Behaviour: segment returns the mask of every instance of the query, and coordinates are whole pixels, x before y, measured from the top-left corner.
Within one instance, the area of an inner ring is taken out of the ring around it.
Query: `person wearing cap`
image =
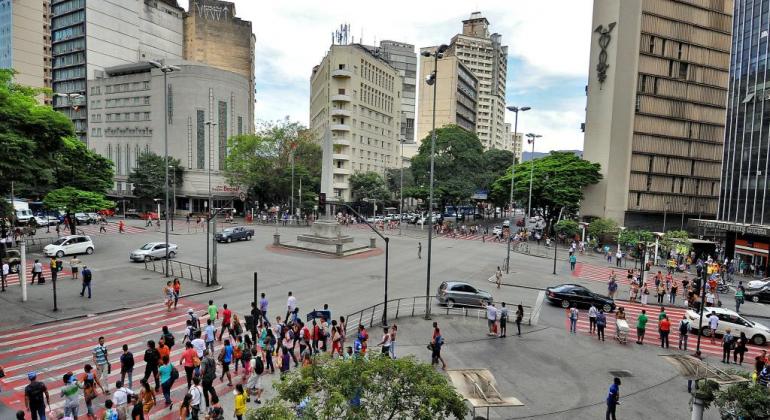
[[[24,389],[25,401],[25,406],[30,412],[32,420],[46,420],[46,406],[50,406],[50,397],[46,386],[43,382],[37,381],[37,372],[29,372],[27,376],[30,382]]]
[[[612,384],[610,385],[608,395],[606,399],[607,405],[606,416],[606,420],[616,420],[616,408],[619,404],[619,390],[621,383],[620,377],[615,377]]]

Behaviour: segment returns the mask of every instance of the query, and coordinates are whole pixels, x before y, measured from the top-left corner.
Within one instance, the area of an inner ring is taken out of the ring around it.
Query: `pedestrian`
[[[646,314],[646,310],[643,309],[637,319],[637,339],[636,343],[642,346],[643,342],[645,333],[646,323],[648,322],[648,318]]]
[[[572,304],[570,308],[568,310],[568,316],[570,324],[570,333],[575,334],[576,334],[576,328],[579,314],[579,310],[577,308],[575,304]]]
[[[735,343],[733,355],[733,359],[734,363],[739,363],[737,364],[742,365],[744,358],[744,354],[748,351],[747,347],[748,339],[744,332],[740,332],[740,336],[735,340]]]
[[[123,220],[120,220],[118,224],[119,232],[120,234],[124,234],[125,232],[125,224]]]
[[[0,289],[4,292],[7,284],[6,281],[7,278],[10,273],[10,266],[7,260],[2,262],[2,270],[0,273],[0,285],[1,283]]]
[[[188,392],[184,397],[179,410],[179,416],[180,420],[184,420],[191,419],[191,415],[192,411],[191,404],[192,397]]]
[[[605,335],[604,330],[606,326],[606,316],[604,313],[603,309],[599,309],[596,318],[596,324],[597,338],[602,341],[605,341]]]
[[[285,318],[287,322],[289,321],[289,317],[295,310],[297,306],[297,302],[296,297],[294,297],[292,292],[290,290],[288,293],[287,304],[286,303],[287,308],[287,312]]]
[[[669,336],[671,324],[667,316],[664,315],[663,319],[659,321],[659,333],[661,344],[661,348],[669,348]]]
[[[508,309],[506,306],[505,302],[501,302],[501,308],[499,309],[500,319],[499,324],[500,322],[499,337],[506,337],[507,333],[507,324],[509,313]]]
[[[222,338],[225,330],[227,330],[231,339],[234,336],[232,328],[232,311],[229,309],[227,304],[223,304],[222,318],[222,322],[219,335],[218,341],[222,341]]]
[[[68,416],[73,419],[77,419],[79,414],[79,399],[78,394],[80,389],[84,386],[78,382],[76,377],[72,372],[68,372],[63,377],[63,387],[61,388],[60,395],[64,400],[64,417]]]
[[[204,351],[204,357],[201,363],[201,373],[200,375],[204,400],[206,407],[210,407],[210,402],[214,402],[212,400],[218,396],[214,388],[213,383],[216,378],[216,361],[213,356],[213,352],[208,349]]]
[[[29,382],[24,389],[25,406],[30,413],[32,420],[46,420],[46,407],[50,407],[50,399],[46,385],[43,382],[37,381],[37,373],[33,371],[27,375]]]
[[[502,278],[502,272],[499,266],[498,266],[496,271],[495,274],[496,283],[498,290],[501,286]]]
[[[98,344],[92,351],[92,358],[96,368],[98,379],[105,387],[106,392],[109,392],[108,374],[109,374],[110,368],[108,360],[108,352],[107,348],[104,344],[105,340],[103,336],[98,338]]]
[[[160,379],[161,387],[165,403],[167,407],[171,410],[173,405],[171,398],[171,389],[173,382],[172,372],[174,369],[172,365],[168,356],[164,355],[161,360],[163,364],[158,368]]]
[[[723,336],[722,341],[723,352],[722,357],[722,363],[730,364],[730,353],[733,348],[734,344],[734,338],[731,333],[731,329],[727,328]]]
[[[617,267],[621,267],[621,263],[623,255],[620,249],[618,249],[616,253],[616,265]]]
[[[242,420],[244,415],[246,411],[246,407],[247,395],[244,389],[242,384],[237,384],[234,393],[234,415],[237,420]]]
[[[163,341],[163,342],[169,349],[169,351],[174,347],[175,343],[175,339],[173,335],[169,330],[168,326],[163,325],[165,326],[162,326],[161,336],[159,341]]]
[[[92,273],[90,269],[86,266],[84,266],[82,272],[82,287],[80,295],[82,298],[87,288],[88,291],[88,298],[91,299],[92,295],[91,283],[92,281]]]
[[[736,312],[739,313],[740,311],[740,307],[744,302],[744,291],[745,293],[744,286],[740,285],[736,288],[735,295],[735,304]]]
[[[122,347],[123,352],[120,357],[121,371],[121,377],[120,381],[123,383],[128,385],[128,388],[132,388],[133,369],[134,369],[135,362],[133,354],[128,350],[128,345],[124,344]],[[125,381],[126,377],[128,377],[128,382]]]
[[[396,339],[398,328],[396,324],[392,324],[390,328],[390,336],[391,340],[390,351],[390,356],[392,359],[396,359],[395,349],[396,347]]]
[[[78,279],[81,262],[81,260],[79,260],[77,256],[73,256],[70,261],[69,263],[71,270],[71,278],[74,279]]]
[[[709,323],[711,342],[711,344],[715,344],[715,338],[717,331],[717,330],[719,323],[719,319],[715,312],[712,311],[708,319]]]
[[[211,403],[212,405],[208,407],[208,413],[206,417],[207,420],[224,420],[224,410],[220,404],[220,401],[217,395],[213,395],[211,399]]]
[[[606,416],[606,420],[616,420],[616,408],[619,403],[619,390],[621,383],[620,377],[614,377],[612,386],[610,384],[608,395],[606,399],[607,405]]]
[[[116,385],[116,389],[111,398],[113,405],[114,409],[117,413],[119,419],[126,419],[129,411],[128,406],[130,396],[134,395],[134,392],[129,388],[125,387],[122,381],[118,380],[115,385]]]
[[[191,342],[187,342],[180,358],[179,364],[183,366],[185,372],[187,383],[188,390],[191,388],[192,380],[194,376],[194,371],[196,364],[200,364],[200,360]]]
[[[94,420],[96,419],[93,407],[93,402],[97,397],[97,392],[96,387],[98,386],[102,390],[102,394],[106,392],[102,384],[94,373],[93,368],[90,364],[86,364],[83,369],[84,371],[82,378],[84,397],[86,408],[86,414],[89,419]]]
[[[647,305],[648,299],[650,292],[646,282],[644,282],[642,286],[641,293],[641,304],[643,305]]]
[[[139,399],[142,405],[142,410],[145,416],[149,416],[150,411],[156,404],[155,392],[151,388],[149,383],[145,380],[140,381],[141,389],[139,395]]]
[[[689,320],[687,319],[686,314],[683,314],[679,324],[679,332],[678,349],[686,351],[688,346],[688,337],[690,326]]]
[[[488,336],[496,336],[495,329],[495,323],[497,319],[497,310],[495,306],[490,302],[488,302],[486,308],[487,312],[488,330]]]
[[[598,311],[594,303],[591,303],[591,305],[588,312],[589,322],[589,334],[593,334],[596,329],[596,320],[598,315]]]
[[[676,303],[676,297],[678,289],[678,284],[676,280],[674,279],[671,284],[671,286],[669,290],[669,303],[672,304],[672,305]]]
[[[105,419],[118,419],[119,415],[117,411],[114,407],[114,403],[111,399],[107,399],[104,404],[105,412],[101,415]]]
[[[618,288],[618,284],[616,279],[614,275],[612,275],[609,280],[608,287],[608,294],[610,298],[614,299],[616,293]]]
[[[269,302],[267,298],[266,299],[266,294],[263,292],[261,295],[259,302],[259,310],[261,318],[259,320],[260,325],[264,320],[265,323],[269,323],[268,314],[267,314]]]
[[[155,392],[160,391],[159,372],[159,365],[161,360],[161,356],[159,352],[156,348],[155,342],[152,339],[147,342],[147,348],[145,351],[143,359],[145,363],[145,372],[142,380],[147,382],[151,375],[155,381]]]
[[[256,349],[251,349],[250,353],[251,357],[250,358],[251,372],[246,384],[246,389],[249,394],[255,396],[255,401],[257,404],[261,404],[260,398],[263,391],[262,381],[261,377],[264,373],[265,369],[261,356]]]
[[[433,333],[429,348],[431,349],[432,366],[437,364],[440,361],[442,365],[442,369],[446,371],[446,364],[443,359],[441,355],[441,349],[444,343],[444,339],[437,324],[437,322],[433,322]]]
[[[204,330],[204,336],[205,346],[213,355],[214,351],[214,344],[216,340],[216,329],[211,318],[207,320],[207,324]]]
[[[35,280],[37,277],[38,283],[42,283],[42,274],[43,270],[42,263],[40,263],[39,259],[35,259],[33,264],[32,266],[32,270],[31,285],[35,285]]]
[[[422,247],[421,242],[418,242],[418,247],[417,251],[418,259],[421,259],[421,255]]]
[[[273,360],[273,355],[275,351],[275,348],[277,341],[274,334],[272,329],[267,328],[266,336],[264,341],[265,365],[265,369],[270,369],[270,373],[274,374],[275,370]]]
[[[174,300],[174,292],[172,284],[172,281],[167,281],[166,285],[162,288],[162,294],[164,299],[164,303],[167,308],[167,312],[171,312]]]
[[[662,304],[663,304],[664,298],[666,291],[665,284],[662,282],[657,285],[656,291],[657,289],[657,303]]]
[[[177,306],[181,293],[181,283],[179,279],[175,278],[172,285],[174,293],[174,306],[173,304],[174,311],[177,307]]]
[[[516,316],[515,322],[517,327],[517,336],[521,336],[521,324],[523,317],[524,313],[523,304],[518,304],[517,308],[515,316]]]
[[[232,379],[229,367],[233,360],[234,353],[234,349],[231,344],[229,338],[224,341],[224,346],[220,353],[218,357],[219,361],[222,366],[222,372],[220,375],[220,381],[224,381],[223,380],[226,375],[228,379],[228,386],[232,386]]]
[[[131,408],[129,420],[145,420],[143,406],[139,395],[135,394],[129,397],[129,404]]]
[[[575,256],[574,252],[570,252],[569,258],[570,270],[574,272],[577,260],[576,255]]]
[[[201,385],[200,387],[201,379],[199,376],[193,376],[193,384],[189,390],[189,394],[191,397],[190,405],[191,411],[190,420],[198,420],[201,409],[201,404],[203,401],[203,391]]]
[[[390,343],[391,345],[390,336],[390,331],[388,327],[383,327],[383,336],[381,340],[378,344],[381,348],[381,353],[384,355],[388,355],[389,357],[390,351]]]

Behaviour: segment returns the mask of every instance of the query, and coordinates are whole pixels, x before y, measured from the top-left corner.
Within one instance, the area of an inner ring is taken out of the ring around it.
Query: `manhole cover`
[[[619,370],[615,371],[609,371],[610,374],[615,377],[632,377],[633,375],[630,371],[626,370]]]

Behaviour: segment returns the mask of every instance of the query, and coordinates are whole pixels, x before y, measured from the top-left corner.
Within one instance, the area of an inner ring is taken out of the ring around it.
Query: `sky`
[[[451,37],[462,30],[462,21],[475,11],[481,12],[490,22],[490,31],[500,33],[504,44],[508,46],[507,105],[533,107],[519,116],[519,132],[540,134],[534,150],[543,152],[562,149],[583,149],[583,136],[579,125],[584,121],[591,27],[592,2],[588,0],[434,0],[345,1],[289,0],[284,1],[234,0],[238,17],[251,21],[256,38],[256,120],[277,120],[286,116],[307,125],[309,109],[309,80],[312,68],[322,60],[331,45],[331,33],[342,24],[349,24],[356,42],[372,45],[382,40],[394,40],[413,44],[417,48],[450,42]],[[506,110],[506,121],[513,125],[514,114]],[[187,0],[179,0],[180,5],[187,8]],[[424,81],[419,81],[418,90],[426,86]]]

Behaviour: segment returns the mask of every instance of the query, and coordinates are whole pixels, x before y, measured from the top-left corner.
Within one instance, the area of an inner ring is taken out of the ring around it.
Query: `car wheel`
[[[90,255],[93,254],[94,250],[93,247],[88,247],[86,250],[86,254]]]
[[[455,301],[452,299],[447,299],[446,302],[446,306],[449,308],[453,308],[455,304]]]
[[[226,240],[227,243],[231,243],[232,242],[232,238],[230,237],[229,236]]]
[[[703,327],[701,331],[701,335],[707,337],[711,337],[713,333],[712,329],[708,327]]]
[[[147,262],[148,262],[152,261],[152,257],[149,255],[147,255],[144,257],[144,261]]]
[[[57,251],[56,256],[57,258],[61,258],[64,257],[65,254],[64,253],[62,250],[58,250],[60,251]]]
[[[170,259],[175,257],[175,252],[171,251],[170,253],[169,251],[168,258],[170,258]]]
[[[249,234],[246,238],[247,241],[250,241],[252,238],[251,234],[250,236]]]
[[[752,296],[751,301],[755,303],[758,303],[760,299],[759,300],[759,296],[755,295],[756,296]]]
[[[766,339],[763,335],[758,334],[752,337],[752,341],[755,345],[760,346],[764,346],[767,340]]]
[[[602,306],[602,310],[606,313],[610,313],[612,310],[612,306],[609,304],[605,304]]]
[[[561,306],[562,308],[566,308],[570,307],[570,303],[567,299],[561,301]]]

